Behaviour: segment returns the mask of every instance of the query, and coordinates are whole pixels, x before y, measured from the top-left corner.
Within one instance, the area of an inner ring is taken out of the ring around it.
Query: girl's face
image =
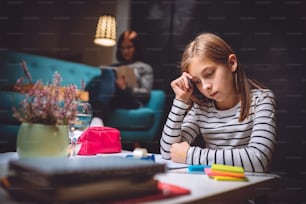
[[[121,44],[119,48],[121,52],[123,59],[128,62],[133,60],[134,55],[135,51],[135,48],[133,44],[130,40],[126,39],[124,39]]]
[[[228,109],[236,105],[239,101],[239,97],[234,86],[234,78],[233,73],[237,67],[237,63],[236,56],[232,53],[229,57],[229,65],[218,64],[205,58],[205,59],[199,57],[195,57],[192,59],[188,69],[189,75],[193,76],[192,80],[200,92],[208,98],[215,101],[215,105],[218,109],[223,110]]]

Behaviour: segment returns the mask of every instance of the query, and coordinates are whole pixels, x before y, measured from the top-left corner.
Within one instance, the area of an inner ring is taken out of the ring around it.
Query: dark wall
[[[305,96],[306,84],[306,69],[305,65],[306,53],[306,3],[302,1],[287,1],[283,0],[267,1],[224,1],[220,0],[208,1],[161,0],[157,1],[141,0],[131,0],[131,27],[140,32],[144,39],[146,47],[145,55],[148,62],[152,64],[155,69],[155,87],[165,89],[168,95],[167,107],[169,108],[173,97],[169,84],[179,73],[178,66],[182,52],[186,44],[194,38],[200,32],[212,32],[221,36],[233,47],[245,68],[250,78],[254,78],[260,81],[274,91],[278,101],[277,116],[278,131],[277,136],[278,142],[273,161],[272,169],[282,175],[288,175],[305,179],[306,173],[306,161],[305,157],[306,141],[306,100]]]
[[[94,44],[93,41],[99,16],[110,14],[114,15],[116,12],[116,0],[92,0],[88,1],[62,0],[52,0],[48,1],[30,0],[28,1],[0,0],[0,51],[9,49],[29,53],[53,57],[79,62],[83,62],[88,55],[100,54],[102,59],[104,55],[112,57],[112,50],[103,48]],[[101,65],[94,62],[86,61],[85,63],[93,65]],[[107,52],[101,53],[104,49]],[[91,59],[95,58],[92,55]]]

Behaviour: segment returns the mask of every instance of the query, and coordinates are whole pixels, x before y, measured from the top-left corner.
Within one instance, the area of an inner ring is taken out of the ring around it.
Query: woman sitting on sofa
[[[127,81],[125,76],[118,76],[114,70],[115,77],[114,81],[114,91],[113,95],[109,97],[109,100],[99,101],[96,96],[100,94],[101,90],[91,90],[89,87],[90,97],[90,102],[93,107],[93,116],[103,118],[107,112],[111,109],[123,108],[126,109],[135,109],[140,107],[147,102],[148,102],[153,85],[153,69],[149,64],[142,62],[142,53],[141,44],[139,36],[136,31],[129,30],[122,33],[119,38],[117,45],[116,56],[118,63],[110,65],[116,68],[124,65],[133,70],[135,74],[137,83],[137,88],[133,88],[128,85]],[[105,70],[103,68],[101,77],[105,74]],[[92,92],[98,92],[96,94]]]
[[[148,64],[142,62],[142,52],[140,39],[138,34],[134,30],[130,30],[122,33],[119,38],[117,46],[117,50],[116,55],[118,63],[114,64],[115,67],[126,65],[134,70],[137,82],[138,88],[133,88],[129,87],[126,80],[124,76],[117,76],[115,81],[116,89],[114,96],[111,101],[111,106],[114,108],[125,108],[129,109],[138,108],[148,101],[150,96],[150,92],[153,86],[153,71],[152,67]]]

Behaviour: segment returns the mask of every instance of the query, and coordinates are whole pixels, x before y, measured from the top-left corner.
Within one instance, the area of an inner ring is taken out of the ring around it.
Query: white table
[[[192,194],[177,197],[149,202],[147,203],[159,203],[157,204],[167,203],[236,203],[248,200],[252,200],[259,196],[262,196],[272,191],[277,190],[279,177],[272,174],[247,174],[248,180],[247,182],[233,181],[218,181],[211,179],[206,174],[193,173],[195,174],[188,173],[186,168],[179,168],[181,169],[170,170],[165,174],[159,174],[154,177],[163,182],[173,184],[190,189]],[[7,173],[7,160],[17,158],[17,155],[14,151],[13,153],[4,153],[0,154],[0,176],[5,176]],[[15,202],[11,201],[5,191],[0,187],[0,202],[15,204]],[[168,161],[162,161],[159,157],[158,162],[165,162],[172,166]],[[121,155],[127,154],[131,152],[124,151]],[[180,165],[173,165],[176,167],[180,167]]]
[[[191,190],[191,194],[189,195],[158,201],[158,203],[225,203],[239,203],[243,201],[252,200],[258,197],[266,195],[270,192],[276,190],[278,187],[278,177],[274,175],[248,176],[248,182],[232,181],[218,181],[211,179],[205,174],[194,174],[178,172],[171,172],[164,175],[157,175],[156,178],[161,181],[168,183],[175,184],[187,188]]]

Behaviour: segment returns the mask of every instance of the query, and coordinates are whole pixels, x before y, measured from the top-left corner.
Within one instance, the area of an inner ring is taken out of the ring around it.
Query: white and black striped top
[[[238,122],[240,111],[240,103],[230,109],[221,111],[215,108],[213,102],[209,102],[204,105],[194,104],[189,111],[189,105],[178,100],[174,99],[172,107],[165,124],[160,142],[160,151],[163,158],[170,159],[170,150],[171,144],[184,141],[187,141],[190,145],[197,135],[202,135],[205,142],[206,148],[191,146],[188,151],[186,164],[210,164],[214,163],[238,166],[242,166],[246,171],[255,172],[267,172],[272,156],[276,139],[275,99],[271,90],[265,89],[255,89],[251,90],[252,98],[249,117],[242,122]]]

